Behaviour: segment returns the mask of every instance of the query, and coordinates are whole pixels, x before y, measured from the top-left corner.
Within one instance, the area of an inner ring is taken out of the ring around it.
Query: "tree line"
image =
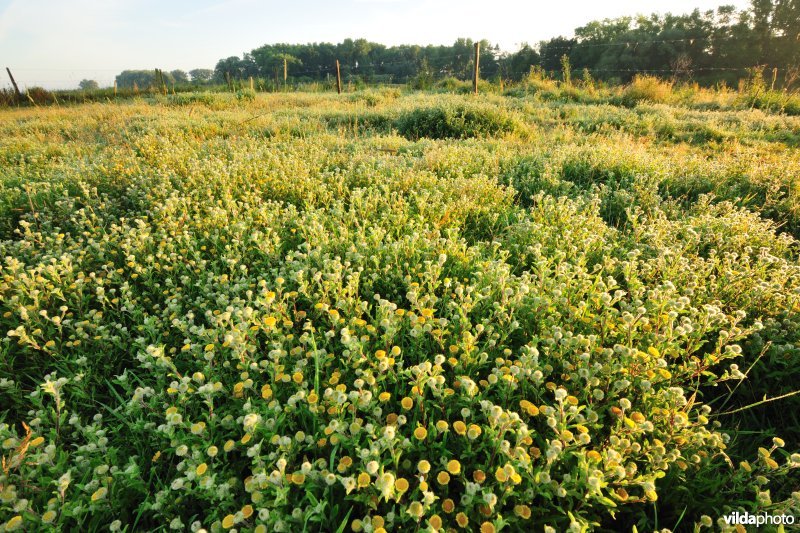
[[[626,82],[640,72],[710,84],[722,81],[734,82],[754,67],[780,69],[782,77],[797,76],[800,63],[800,0],[751,0],[751,4],[742,11],[728,5],[706,11],[695,10],[688,14],[644,15],[594,21],[575,29],[572,37],[559,36],[534,44],[523,44],[516,52],[505,52],[487,40],[480,41],[480,76],[489,79],[521,80],[534,68],[553,73],[584,72],[595,79]],[[214,69],[163,72],[164,81],[169,84],[229,83],[250,78],[278,84],[283,82],[284,73],[294,82],[323,81],[335,75],[335,62],[339,60],[343,78],[370,83],[424,83],[443,78],[469,79],[473,69],[474,40],[462,38],[449,45],[410,45],[388,46],[361,39],[346,39],[340,43],[266,44],[242,55],[220,59]],[[116,79],[120,87],[147,87],[155,83],[155,71],[123,71]]]

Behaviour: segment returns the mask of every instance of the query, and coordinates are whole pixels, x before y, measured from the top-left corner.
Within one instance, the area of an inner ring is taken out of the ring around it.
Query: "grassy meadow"
[[[659,531],[736,530],[721,518],[730,511],[800,514],[800,121],[794,108],[743,99],[736,91],[686,93],[639,80],[622,92],[575,91],[532,78],[527,84],[481,96],[384,88],[337,94],[190,93],[119,101],[0,109],[0,531],[76,530],[279,531]]]

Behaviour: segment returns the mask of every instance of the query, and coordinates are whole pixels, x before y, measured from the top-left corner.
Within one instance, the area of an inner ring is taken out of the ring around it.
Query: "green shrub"
[[[442,139],[450,138],[459,139],[475,137],[494,137],[517,132],[522,129],[520,121],[510,113],[502,108],[469,104],[448,104],[431,107],[419,108],[402,114],[394,124],[400,134],[409,139],[416,140],[421,138]]]
[[[666,103],[672,98],[672,84],[654,76],[646,75],[636,75],[630,84],[627,85],[623,91],[621,99],[624,106],[633,106],[641,102],[660,103]]]
[[[247,88],[243,88],[236,91],[236,96],[237,100],[246,102],[250,102],[254,101],[256,97],[256,93],[254,90]]]

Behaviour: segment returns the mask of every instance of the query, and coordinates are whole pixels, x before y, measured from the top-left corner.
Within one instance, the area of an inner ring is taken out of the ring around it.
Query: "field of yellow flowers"
[[[758,111],[640,103],[632,107],[547,101],[531,96],[411,94],[384,88],[347,94],[204,94],[141,98],[127,102],[0,110],[0,531],[70,530],[286,531],[680,531],[730,529],[721,518],[731,510],[800,516],[800,248],[800,118]]]

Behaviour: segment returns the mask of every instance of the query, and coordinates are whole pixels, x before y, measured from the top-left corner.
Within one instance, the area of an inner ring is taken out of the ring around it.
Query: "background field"
[[[2,448],[0,528],[133,529],[370,531],[457,528],[496,530],[687,530],[709,526],[729,510],[800,514],[798,366],[800,362],[800,197],[800,120],[778,93],[674,89],[643,77],[626,89],[572,88],[534,76],[514,88],[480,96],[380,89],[342,94],[187,93],[114,102],[0,110],[0,441]]]

